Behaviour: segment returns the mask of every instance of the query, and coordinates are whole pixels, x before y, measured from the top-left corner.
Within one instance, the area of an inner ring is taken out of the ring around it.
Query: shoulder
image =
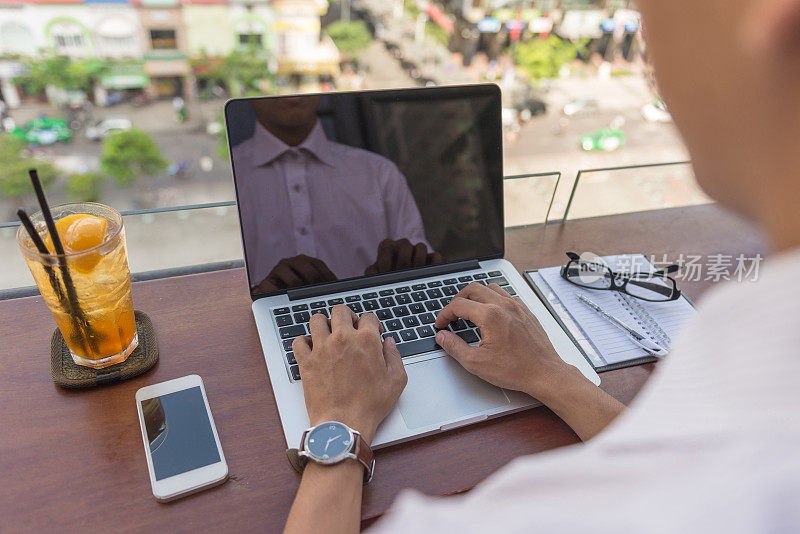
[[[235,164],[247,165],[249,166],[250,159],[254,148],[255,141],[255,137],[251,137],[242,141],[233,147],[229,147],[230,151],[231,157]]]
[[[748,277],[735,277],[709,290],[698,302],[698,315],[687,325],[681,341],[693,341],[713,339],[719,349],[730,349],[739,354],[743,346],[752,347],[756,341],[764,348],[772,346],[778,347],[788,341],[787,335],[800,342],[800,331],[795,327],[797,317],[800,312],[800,287],[794,281],[800,268],[800,251],[795,251],[762,261],[761,255],[744,258],[745,265],[753,267]],[[737,261],[734,257],[731,273],[735,269]],[[776,337],[760,338],[768,334]]]
[[[715,422],[705,421],[704,428],[712,426],[724,427],[728,430],[737,426],[772,425],[776,427],[785,423],[788,407],[800,403],[800,390],[796,386],[796,378],[800,372],[800,360],[797,356],[800,345],[800,330],[797,319],[800,314],[800,288],[793,282],[800,265],[800,253],[767,259],[762,265],[756,281],[728,281],[707,292],[699,302],[697,315],[687,323],[677,340],[673,351],[661,365],[652,382],[639,400],[660,397],[665,405],[680,402],[685,409],[705,410]],[[794,425],[794,431],[800,431],[800,425]]]
[[[250,194],[241,194],[245,191],[248,191],[253,185],[254,181],[252,175],[255,170],[253,164],[254,139],[251,137],[234,146],[230,151],[230,156],[235,185],[239,192],[239,198],[240,202],[250,200]]]
[[[389,159],[377,153],[368,150],[334,142],[330,142],[330,151],[338,160],[354,162],[359,166],[366,166],[371,169],[386,172],[392,172],[399,173],[397,166]]]

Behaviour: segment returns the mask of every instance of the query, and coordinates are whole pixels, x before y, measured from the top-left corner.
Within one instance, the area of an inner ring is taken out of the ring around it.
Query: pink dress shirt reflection
[[[263,280],[281,259],[303,254],[323,260],[338,279],[364,275],[365,268],[375,262],[379,243],[386,238],[397,240],[406,238],[413,244],[423,242],[431,250],[426,238],[420,213],[405,179],[393,162],[376,153],[328,141],[318,121],[305,141],[295,147],[286,145],[257,122],[253,137],[232,148],[232,154],[251,284],[255,286]]]

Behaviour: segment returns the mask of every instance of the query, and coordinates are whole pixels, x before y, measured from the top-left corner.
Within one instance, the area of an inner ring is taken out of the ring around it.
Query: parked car
[[[407,75],[413,79],[417,79],[422,78],[417,65],[413,62],[405,60],[401,60],[400,63],[401,68],[405,71]]]
[[[401,59],[403,55],[402,52],[397,44],[391,41],[385,41],[384,44],[385,48],[391,55],[397,59]]]
[[[672,118],[666,107],[665,102],[661,99],[657,99],[654,101],[647,104],[641,108],[641,115],[649,122],[667,123],[672,122]]]
[[[573,116],[593,113],[599,110],[599,104],[597,100],[591,99],[577,99],[566,104],[563,109],[563,114],[567,116]]]
[[[545,114],[547,110],[547,106],[544,101],[537,99],[531,98],[517,105],[516,108],[519,114],[520,119],[525,123],[533,117],[539,116]]]
[[[30,144],[45,145],[51,145],[57,142],[68,142],[72,137],[72,132],[64,119],[58,118],[50,118],[43,116],[34,119],[22,126],[13,129],[10,134]]]
[[[616,150],[625,146],[625,135],[621,130],[612,128],[604,128],[593,133],[582,136],[580,140],[580,146],[585,151],[597,151],[610,152]]]
[[[125,118],[108,118],[106,119],[102,119],[92,126],[87,127],[85,134],[87,139],[95,141],[99,141],[104,139],[114,133],[129,130],[132,128],[132,124],[130,120]]]

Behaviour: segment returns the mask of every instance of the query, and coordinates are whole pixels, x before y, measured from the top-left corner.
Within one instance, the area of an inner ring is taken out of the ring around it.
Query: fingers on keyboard
[[[299,336],[310,335],[309,324],[310,318],[316,314],[322,314],[330,319],[330,310],[336,305],[345,304],[357,315],[373,312],[381,322],[383,328],[382,339],[393,338],[402,356],[408,357],[440,349],[435,340],[436,329],[434,325],[438,311],[448,304],[451,298],[471,282],[477,282],[485,285],[496,283],[512,296],[517,294],[500,271],[483,272],[388,289],[375,290],[343,297],[278,307],[271,310],[281,341],[289,376],[294,381],[300,381],[300,372],[292,347],[292,341]],[[480,331],[473,322],[457,319],[447,327],[468,343],[480,342]]]

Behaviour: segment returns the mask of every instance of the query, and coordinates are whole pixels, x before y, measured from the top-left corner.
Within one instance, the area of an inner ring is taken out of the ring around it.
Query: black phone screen
[[[156,481],[219,462],[220,458],[213,432],[200,387],[196,386],[188,389],[141,401],[141,405]]]

